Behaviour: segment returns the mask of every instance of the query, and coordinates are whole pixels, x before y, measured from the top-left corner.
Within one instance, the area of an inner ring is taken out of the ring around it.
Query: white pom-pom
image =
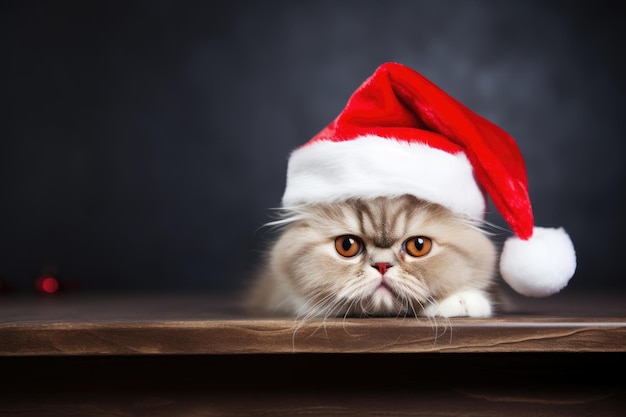
[[[537,297],[548,296],[558,292],[566,286],[576,269],[576,256],[573,244],[568,234],[561,228],[547,228],[535,227],[531,239],[523,240],[516,237],[511,237],[505,242],[500,259],[500,271],[504,280],[517,292],[526,296]]]

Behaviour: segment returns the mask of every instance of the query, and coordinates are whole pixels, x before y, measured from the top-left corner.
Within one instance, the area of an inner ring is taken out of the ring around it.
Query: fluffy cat
[[[478,223],[461,218],[442,206],[424,201],[408,194],[394,198],[355,199],[329,204],[315,204],[287,210],[283,219],[273,223],[281,226],[279,236],[270,249],[264,269],[251,289],[248,307],[265,313],[295,316],[302,318],[343,316],[405,316],[452,317],[457,316],[490,317],[494,309],[493,291],[497,248]]]

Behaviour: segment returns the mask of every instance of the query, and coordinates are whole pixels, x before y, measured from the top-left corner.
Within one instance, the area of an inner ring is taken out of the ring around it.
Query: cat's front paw
[[[430,304],[423,309],[423,315],[430,317],[460,317],[464,316],[475,317],[490,317],[492,314],[492,306],[490,301],[482,291],[468,290],[453,294],[437,303]]]

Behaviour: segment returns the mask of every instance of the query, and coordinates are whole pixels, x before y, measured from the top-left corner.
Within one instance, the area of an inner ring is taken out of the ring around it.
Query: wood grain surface
[[[475,352],[626,352],[626,315],[620,312],[624,307],[621,298],[585,299],[564,298],[551,303],[552,315],[527,306],[517,311],[486,319],[456,318],[451,319],[405,318],[333,318],[302,321],[291,318],[248,317],[226,300],[200,296],[187,296],[153,296],[37,299],[13,300],[0,305],[0,355],[93,355],[212,354],[309,353],[369,353]],[[597,305],[586,314],[576,314],[578,306]]]

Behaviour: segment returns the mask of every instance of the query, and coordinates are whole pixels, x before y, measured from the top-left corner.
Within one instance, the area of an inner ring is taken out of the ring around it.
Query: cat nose
[[[388,268],[392,267],[392,264],[387,262],[378,262],[373,265],[372,266],[377,269],[381,273],[379,274],[384,275],[387,271]]]

